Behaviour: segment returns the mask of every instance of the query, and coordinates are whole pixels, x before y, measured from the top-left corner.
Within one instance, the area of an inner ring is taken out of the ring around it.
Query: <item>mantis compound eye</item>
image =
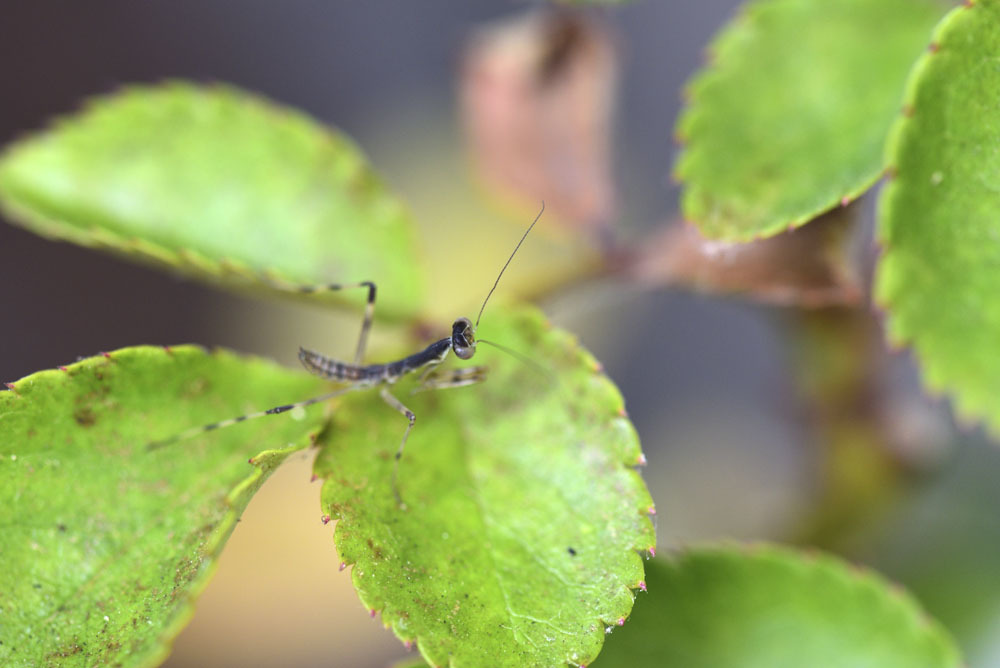
[[[451,338],[451,344],[456,356],[463,360],[470,359],[474,355],[476,346],[472,324],[470,320],[464,317],[456,320],[453,325],[453,330]]]

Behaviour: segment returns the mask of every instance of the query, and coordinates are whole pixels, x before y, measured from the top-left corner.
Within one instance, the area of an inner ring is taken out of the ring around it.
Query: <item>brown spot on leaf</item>
[[[74,641],[47,655],[49,659],[59,659],[71,657],[81,652],[84,648],[78,643]]]
[[[384,554],[381,548],[374,544],[373,540],[370,537],[367,541],[367,545],[372,552],[373,558],[378,561],[382,561],[384,558]]]
[[[80,426],[85,428],[93,426],[96,422],[97,418],[93,410],[88,405],[77,409],[74,413],[74,419]]]

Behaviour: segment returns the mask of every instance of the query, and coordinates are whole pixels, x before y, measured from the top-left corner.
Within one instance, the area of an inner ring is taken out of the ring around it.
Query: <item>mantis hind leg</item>
[[[364,315],[354,361],[354,365],[361,365],[366,349],[368,336],[372,326],[377,290],[375,283],[368,281],[341,284],[335,283],[320,285],[302,285],[295,288],[300,294],[312,294],[363,287],[367,288],[368,292]]]

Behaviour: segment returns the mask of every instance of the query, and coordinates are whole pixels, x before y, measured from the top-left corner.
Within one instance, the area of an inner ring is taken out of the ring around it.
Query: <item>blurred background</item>
[[[474,311],[543,196],[554,210],[505,277],[501,290],[546,296],[540,303],[556,323],[576,333],[620,386],[650,462],[644,473],[657,505],[659,549],[710,538],[765,539],[822,547],[872,566],[908,588],[958,637],[972,666],[1000,666],[1000,574],[1000,523],[993,509],[999,499],[1000,453],[977,429],[953,425],[944,401],[923,397],[915,365],[906,353],[885,351],[877,318],[861,297],[856,307],[826,300],[707,294],[657,270],[562,281],[545,273],[549,256],[537,249],[586,242],[611,257],[631,243],[658,250],[643,266],[663,267],[682,241],[662,225],[676,218],[677,187],[668,180],[676,150],[671,137],[685,79],[701,64],[704,45],[735,9],[736,1],[644,2],[575,16],[523,18],[543,6],[484,0],[445,3],[196,2],[6,3],[0,25],[0,141],[6,143],[124,84],[178,78],[235,84],[306,112],[353,137],[420,222],[428,264],[445,273],[455,257],[470,292],[442,294],[434,312],[444,321]],[[123,345],[194,342],[265,355],[293,366],[299,343],[342,356],[353,348],[359,316],[235,296],[67,244],[48,242],[11,225],[0,226],[0,378],[5,381]],[[310,454],[300,454],[276,473],[247,509],[189,626],[179,637],[168,666],[384,666],[406,654],[399,642],[361,607],[333,549],[332,527],[320,524],[319,484],[310,484]],[[862,295],[873,253],[870,200],[850,210],[858,222],[846,236],[843,264],[858,267],[854,296]],[[564,87],[564,102],[512,101],[503,88],[527,69]],[[514,152],[496,127],[540,121]],[[585,273],[569,265],[548,272]]]

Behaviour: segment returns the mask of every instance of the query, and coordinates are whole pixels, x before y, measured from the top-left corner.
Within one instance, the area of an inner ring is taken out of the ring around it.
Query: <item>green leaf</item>
[[[954,11],[942,24],[934,39],[935,47],[926,53],[915,70],[906,95],[906,115],[897,123],[887,152],[893,176],[883,191],[878,232],[884,249],[877,272],[876,297],[888,312],[888,337],[898,344],[911,343],[921,361],[926,382],[935,391],[952,391],[958,414],[985,418],[994,431],[1000,431],[1000,299],[1000,199],[996,186],[1000,170],[1000,129],[993,118],[1000,101],[1000,74],[995,65],[1000,43],[1000,2],[984,1]]]
[[[480,343],[475,362],[490,364],[490,376],[480,385],[410,395],[408,385],[395,386],[394,392],[418,417],[399,468],[399,489],[407,509],[397,508],[392,491],[393,458],[407,421],[373,394],[352,396],[337,409],[315,472],[325,479],[322,497],[330,515],[339,519],[334,539],[343,561],[353,565],[352,578],[366,607],[378,611],[401,639],[416,643],[425,658],[435,666],[558,666],[589,663],[603,644],[606,626],[628,615],[643,575],[641,555],[654,545],[650,496],[634,467],[643,460],[635,430],[625,415],[620,394],[593,359],[568,333],[548,327],[535,310],[507,311],[493,304],[480,329],[484,336],[534,359],[547,373]]]
[[[7,666],[155,665],[168,653],[170,640],[191,615],[191,604],[212,573],[216,558],[250,498],[267,476],[288,454],[305,446],[324,419],[316,408],[304,418],[282,417],[259,420],[148,451],[145,445],[188,428],[306,397],[324,385],[316,379],[262,361],[186,346],[169,349],[147,347],[129,348],[85,360],[61,370],[42,371],[9,385],[10,391],[0,392],[0,524],[2,528],[0,591],[0,664]]]
[[[380,312],[391,315],[415,313],[423,296],[413,227],[406,211],[384,188],[350,140],[297,112],[230,87],[171,83],[155,87],[136,86],[90,103],[86,110],[12,146],[0,160],[0,202],[11,219],[40,234],[122,254],[214,282],[246,289],[292,290],[292,284],[377,280],[380,288]],[[325,293],[331,299],[344,299],[343,295]]]
[[[629,667],[684,668],[801,668],[914,668],[959,667],[962,663],[954,643],[936,623],[930,621],[909,596],[871,573],[855,569],[834,558],[816,554],[804,555],[777,546],[719,546],[688,550],[672,560],[655,560],[647,565],[648,596],[639,597],[634,614],[622,630],[614,632],[595,666],[599,668]]]
[[[806,222],[826,210],[857,197],[881,175],[884,140],[899,107],[906,75],[947,6],[934,0],[760,0],[748,4],[712,42],[712,62],[689,83],[690,104],[677,123],[676,135],[686,145],[674,169],[684,186],[682,212],[708,237],[737,241],[772,235]]]

